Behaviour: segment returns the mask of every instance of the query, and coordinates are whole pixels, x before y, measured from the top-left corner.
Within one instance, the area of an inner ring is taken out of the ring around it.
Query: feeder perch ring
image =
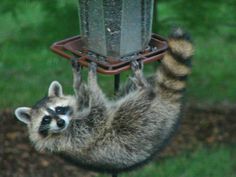
[[[104,57],[87,50],[83,47],[84,45],[81,36],[75,36],[56,42],[50,47],[52,51],[66,59],[77,58],[81,66],[88,67],[88,66],[90,62],[94,62],[96,63],[98,67],[97,72],[103,74],[112,75],[116,75],[121,73],[122,72],[130,69],[130,63],[132,60],[143,61],[144,64],[154,62],[162,59],[163,56],[168,47],[167,41],[162,37],[156,34],[153,34],[149,44],[149,47],[143,51],[140,52],[135,55],[131,56],[123,57],[122,58],[118,60],[114,58],[110,57]]]

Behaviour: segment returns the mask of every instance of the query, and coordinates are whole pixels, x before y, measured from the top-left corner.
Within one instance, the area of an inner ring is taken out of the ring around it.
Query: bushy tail
[[[157,76],[157,91],[160,96],[160,97],[165,98],[172,101],[179,101],[182,96],[186,86],[186,81],[187,77],[191,72],[191,60],[193,53],[194,50],[191,42],[188,35],[185,33],[179,28],[178,28],[174,30],[173,31],[168,40],[169,49],[168,50],[163,58],[161,62],[161,65],[158,70],[156,74]]]

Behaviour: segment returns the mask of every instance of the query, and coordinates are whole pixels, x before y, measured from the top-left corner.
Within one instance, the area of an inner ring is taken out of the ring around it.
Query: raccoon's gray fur
[[[152,78],[152,82],[147,81],[143,76],[142,68],[138,62],[131,62],[134,75],[131,79],[133,83],[126,87],[123,96],[115,100],[111,101],[107,99],[98,85],[96,75],[96,65],[92,63],[89,68],[88,79],[87,85],[81,82],[80,69],[74,61],[73,66],[75,96],[67,96],[63,94],[62,87],[57,81],[52,82],[49,88],[48,96],[31,108],[23,107],[16,109],[15,113],[17,118],[28,125],[29,136],[36,149],[40,151],[48,151],[61,154],[74,160],[83,166],[87,166],[89,169],[102,170],[109,172],[117,172],[129,169],[143,163],[152,157],[163,145],[174,129],[178,121],[181,110],[183,92],[186,86],[186,79],[191,70],[189,66],[191,57],[193,53],[193,48],[191,43],[181,29],[176,29],[168,39],[169,48],[164,57],[159,68]]]

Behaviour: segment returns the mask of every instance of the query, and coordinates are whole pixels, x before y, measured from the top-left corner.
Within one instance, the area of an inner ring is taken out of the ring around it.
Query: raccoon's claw
[[[91,62],[89,65],[89,71],[92,71],[90,72],[96,73],[97,69],[97,64],[95,62]]]
[[[72,68],[76,70],[78,73],[81,69],[81,65],[79,63],[77,58],[71,58],[71,62]]]

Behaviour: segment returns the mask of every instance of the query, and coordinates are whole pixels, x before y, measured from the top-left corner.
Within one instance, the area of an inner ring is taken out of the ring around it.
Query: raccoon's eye
[[[42,120],[43,125],[44,124],[47,124],[51,122],[51,117],[49,116],[44,116]]]
[[[57,114],[65,115],[69,110],[69,106],[65,107],[56,107],[55,110]]]

